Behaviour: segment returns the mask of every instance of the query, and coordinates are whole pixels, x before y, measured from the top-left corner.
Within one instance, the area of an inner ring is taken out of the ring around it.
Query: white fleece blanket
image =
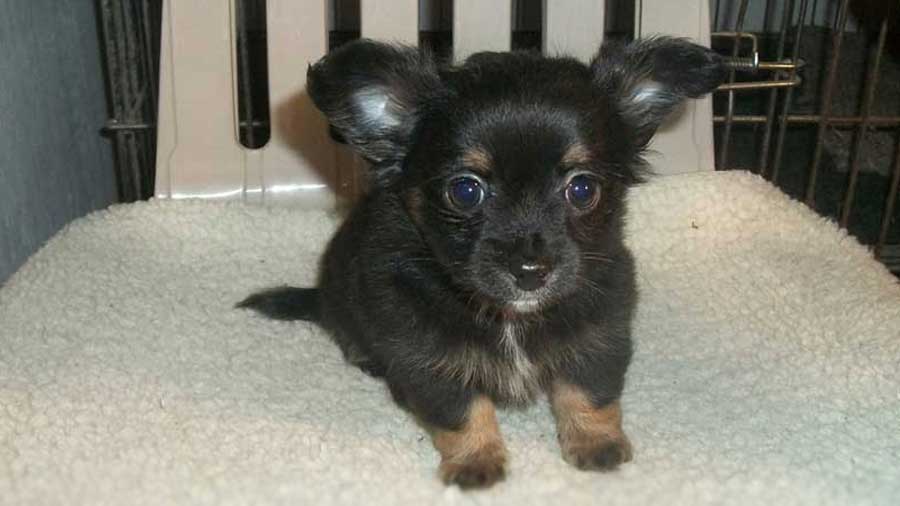
[[[638,263],[642,299],[635,324],[636,352],[624,398],[625,425],[635,445],[635,460],[616,473],[598,474],[576,471],[561,460],[550,413],[544,402],[524,411],[502,412],[500,421],[511,455],[508,479],[491,491],[467,493],[441,485],[436,477],[437,456],[423,430],[391,403],[383,384],[342,363],[336,347],[312,324],[272,322],[231,306],[251,291],[274,284],[312,282],[317,258],[337,219],[324,213],[205,202],[153,202],[120,206],[78,220],[49,242],[0,291],[0,505],[97,504],[122,505],[197,504],[561,504],[754,504],[900,504],[900,286],[856,241],[755,176],[739,173],[716,173],[661,178],[632,192],[628,231]]]

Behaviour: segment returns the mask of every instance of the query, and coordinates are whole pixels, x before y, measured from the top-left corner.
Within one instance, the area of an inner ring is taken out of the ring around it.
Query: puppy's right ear
[[[397,165],[406,155],[416,121],[425,105],[442,94],[445,89],[439,78],[436,66],[431,56],[413,47],[390,45],[361,39],[341,46],[310,67],[307,76],[307,90],[314,103],[326,116],[335,132],[364,157],[371,161],[377,170]]]

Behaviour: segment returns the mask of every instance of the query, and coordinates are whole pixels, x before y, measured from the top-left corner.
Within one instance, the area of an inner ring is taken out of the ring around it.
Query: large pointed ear
[[[405,157],[416,120],[424,105],[441,94],[444,88],[439,78],[436,66],[431,56],[412,47],[392,45],[361,39],[338,48],[310,67],[307,76],[308,93],[317,107],[325,114],[333,130],[359,153],[377,166],[393,165]]]
[[[614,41],[605,43],[591,63],[595,82],[616,99],[623,114],[637,135],[637,144],[642,147],[647,144],[665,117],[687,98],[696,98],[712,91],[725,80],[727,73],[723,60],[718,54],[709,49],[682,39],[666,37],[657,37],[626,43]]]

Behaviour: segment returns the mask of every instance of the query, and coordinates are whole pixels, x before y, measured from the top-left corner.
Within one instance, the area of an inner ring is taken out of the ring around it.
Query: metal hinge
[[[743,32],[724,32],[713,32],[710,37],[717,37],[734,39],[737,45],[743,40],[749,40],[751,44],[751,51],[748,56],[724,57],[725,64],[733,70],[745,72],[775,72],[775,77],[771,80],[747,82],[732,82],[723,84],[715,91],[739,91],[774,88],[786,88],[799,86],[803,81],[796,73],[805,66],[805,61],[799,58],[776,61],[763,61],[759,60],[758,39],[755,34]]]

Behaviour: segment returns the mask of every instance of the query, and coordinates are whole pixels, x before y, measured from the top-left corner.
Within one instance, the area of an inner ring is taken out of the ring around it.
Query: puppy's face
[[[484,53],[473,56],[461,66],[441,69],[417,50],[361,41],[342,47],[309,70],[309,94],[342,136],[371,162],[375,188],[395,192],[446,273],[461,290],[493,306],[518,313],[533,312],[579,289],[597,291],[596,276],[623,247],[620,235],[625,188],[639,179],[640,155],[662,118],[685,97],[703,94],[720,83],[723,73],[719,58],[710,51],[676,39],[658,39],[627,45],[607,44],[589,66],[575,60],[520,53]]]
[[[608,256],[621,205],[622,188],[633,180],[633,172],[616,171],[615,167],[629,167],[635,149],[618,136],[617,117],[611,113],[608,97],[594,89],[588,69],[574,61],[505,54],[491,56],[488,62],[475,61],[442,75],[442,81],[452,92],[423,115],[403,168],[400,185],[408,211],[438,258],[458,285],[494,306],[521,313],[532,312],[587,283],[587,270]]]

